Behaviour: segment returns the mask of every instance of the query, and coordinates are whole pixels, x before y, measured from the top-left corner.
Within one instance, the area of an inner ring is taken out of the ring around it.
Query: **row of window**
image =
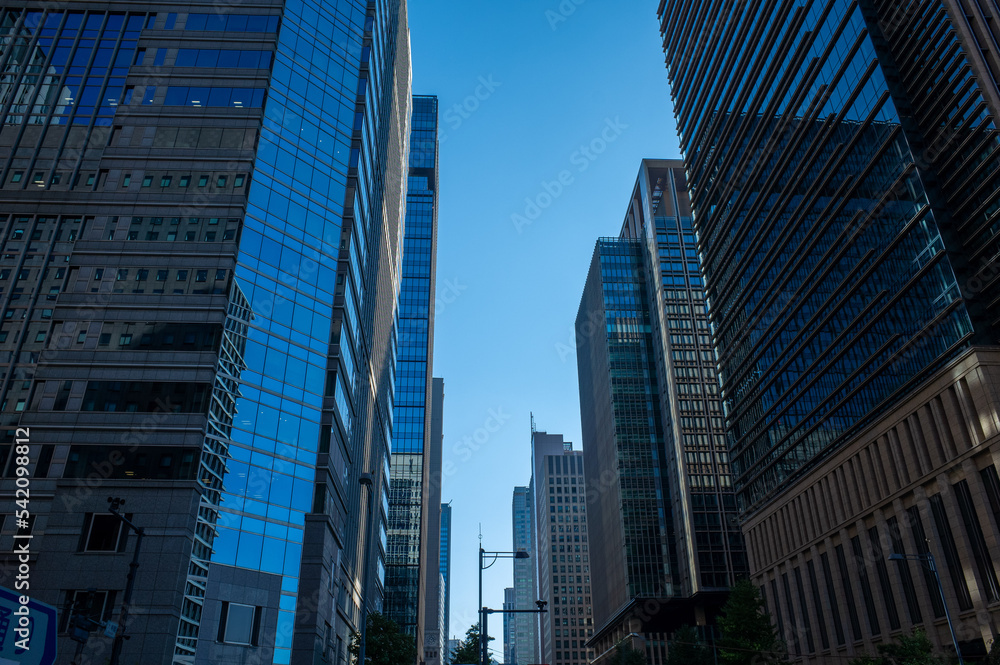
[[[262,88],[199,87],[171,86],[167,91],[164,101],[164,106],[221,107],[250,108],[262,108],[266,91]],[[152,104],[153,96],[148,87],[142,104]]]
[[[194,176],[188,175],[178,176],[177,183],[178,188],[188,188],[191,184]],[[159,187],[163,188],[172,187],[174,179],[174,175],[161,175],[159,179]],[[227,188],[229,181],[229,175],[217,175],[215,183],[216,188]],[[242,188],[246,182],[246,174],[240,174],[233,177],[233,188]],[[199,175],[196,187],[203,188],[208,186],[211,178],[209,175]],[[141,187],[151,187],[156,179],[154,175],[147,174],[143,176]],[[132,173],[126,173],[121,182],[121,187],[126,188],[130,186],[132,181]]]
[[[175,62],[175,66],[221,68],[269,69],[273,55],[270,51],[252,50],[200,49],[179,49]]]
[[[192,272],[196,282],[208,282],[210,270],[195,270],[179,269],[174,271],[176,282],[187,281]],[[151,270],[142,268],[134,270],[134,281],[145,281],[149,279]],[[129,279],[131,268],[119,268],[115,274],[115,281],[124,281]],[[171,271],[167,269],[156,270],[155,281],[168,281]],[[94,268],[92,280],[98,281],[103,280],[105,273],[105,268]],[[215,269],[214,274],[214,280],[218,281],[227,279],[227,269]]]

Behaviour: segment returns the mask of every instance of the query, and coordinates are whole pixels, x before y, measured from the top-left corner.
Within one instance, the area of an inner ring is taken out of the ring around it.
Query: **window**
[[[233,240],[235,237],[235,233],[236,233],[235,229],[227,229],[224,233],[223,239],[226,240]]]
[[[130,186],[131,178],[131,174],[125,174],[123,177],[121,188],[126,188]]]
[[[107,346],[110,344],[111,334],[109,333],[102,333],[99,338],[99,343],[98,341],[99,346]]]
[[[71,626],[74,613],[79,613],[96,621],[109,621],[114,613],[116,592],[110,591],[70,590],[66,592],[63,614],[61,618],[59,630],[64,633]]]
[[[11,181],[13,183],[18,183],[22,181],[23,175],[23,171],[15,171],[12,176]]]
[[[181,176],[179,180],[179,187],[185,188],[190,185],[191,178],[190,174],[185,176]]]
[[[222,176],[218,176],[217,181],[217,186],[221,188],[226,186],[227,182],[227,176],[223,175]]]
[[[196,273],[196,282],[206,282],[207,278],[208,270],[198,270]]]
[[[122,281],[127,279],[129,271],[128,269],[119,269],[117,273],[117,281]]]
[[[177,270],[176,281],[187,281],[188,272],[187,270]]]
[[[145,281],[148,279],[149,269],[138,269],[136,279],[138,281]]]
[[[225,643],[243,645],[257,645],[258,641],[261,615],[261,607],[223,601],[219,627],[218,641]]]
[[[172,176],[162,176],[161,179],[160,186],[163,187],[169,187],[171,184],[172,180]]]
[[[124,523],[116,516],[112,514],[104,514],[86,513],[79,550],[85,552],[107,552],[124,551],[125,541],[125,532]]]
[[[208,185],[209,177],[210,176],[204,175],[203,175],[199,177],[198,186],[199,187],[204,187]]]
[[[168,276],[168,270],[157,270],[156,281],[165,281]]]
[[[238,188],[243,186],[245,181],[245,175],[236,175],[234,181],[234,188]]]
[[[185,233],[185,241],[194,241],[196,236],[196,232],[194,231],[189,231]]]
[[[45,332],[38,332],[37,334],[36,332],[35,342],[42,342],[45,340],[45,336],[46,336]]]
[[[143,178],[142,185],[142,187],[150,187],[152,183],[153,179],[153,176],[149,175],[148,175]]]
[[[89,174],[86,181],[86,186],[90,186],[94,185],[95,179],[95,174]]]
[[[226,278],[226,272],[228,272],[224,269],[218,269],[215,276],[215,280],[225,280]]]
[[[124,334],[120,335],[119,346],[127,346],[131,344],[133,335],[129,333]]]

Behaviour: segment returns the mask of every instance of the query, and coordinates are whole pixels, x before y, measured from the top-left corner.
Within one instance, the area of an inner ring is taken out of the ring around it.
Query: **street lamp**
[[[951,635],[958,659],[959,665],[964,665],[964,661],[957,640],[944,592],[939,572],[936,566],[935,560],[932,553],[929,551],[923,554],[913,555],[908,555],[897,553],[891,553],[888,558],[890,561],[904,561],[909,560],[918,561],[926,565],[929,571],[933,573],[935,577]]]
[[[115,516],[128,528],[136,533],[137,537],[133,556],[126,579],[126,584],[120,616],[120,625],[113,641],[110,659],[110,665],[119,665],[121,653],[125,640],[128,639],[126,633],[136,573],[139,566],[139,559],[142,540],[145,532],[143,527],[139,527],[134,524],[126,517],[119,512],[119,508],[124,504],[126,500],[116,497],[111,497],[107,499],[110,505],[109,512]]]
[[[506,551],[498,552],[487,552],[480,545],[479,552],[479,603],[480,613],[479,636],[480,643],[479,646],[481,665],[489,665],[488,646],[488,641],[484,635],[485,629],[485,609],[482,598],[483,592],[483,579],[482,574],[484,570],[492,566],[499,559],[527,559],[531,557],[526,550],[519,550],[515,552]],[[484,560],[487,555],[493,557],[488,565],[484,566]]]

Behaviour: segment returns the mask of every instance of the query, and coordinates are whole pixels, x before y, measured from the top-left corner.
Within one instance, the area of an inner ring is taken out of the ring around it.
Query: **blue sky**
[[[481,522],[486,550],[510,550],[512,489],[530,479],[530,411],[540,430],[564,434],[580,449],[580,422],[577,377],[572,329],[596,238],[618,234],[642,157],[679,158],[654,1],[548,0],[506,2],[414,0],[409,5],[414,94],[436,94],[440,99],[441,127],[438,287],[434,374],[445,379],[444,500],[453,500],[454,532],[450,634],[461,636],[476,619],[478,529]],[[510,563],[502,561],[485,573],[484,600],[489,607],[502,607],[503,588],[512,584]],[[503,657],[499,622],[496,618],[493,644]]]

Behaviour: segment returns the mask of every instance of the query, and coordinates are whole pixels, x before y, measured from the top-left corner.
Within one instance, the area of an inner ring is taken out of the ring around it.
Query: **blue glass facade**
[[[39,376],[37,386],[5,382],[3,426],[14,427],[24,418],[53,423],[49,451],[39,453],[39,483],[62,478],[82,485],[94,466],[106,465],[150,539],[143,550],[157,553],[158,574],[139,573],[135,603],[154,608],[132,632],[122,659],[153,663],[210,663],[347,661],[347,645],[364,611],[380,609],[385,570],[389,446],[393,433],[397,293],[400,285],[411,99],[406,1],[268,0],[238,7],[152,6],[136,2],[93,9],[77,2],[0,9],[0,189],[5,257],[16,257],[18,279],[32,278],[46,309],[22,308],[38,351],[11,349],[3,375]],[[41,546],[50,553],[87,551],[88,532],[107,504],[52,501],[43,523],[74,533],[78,548],[52,540]],[[80,580],[60,579],[77,566],[52,554],[41,564],[39,599],[64,608],[63,628],[80,593]],[[82,572],[99,586],[110,619],[118,612],[124,580],[108,555],[94,554]],[[80,411],[87,426],[69,427],[43,412]],[[28,336],[5,329],[0,345]],[[21,286],[3,292],[27,305]]]
[[[426,531],[423,517],[428,509],[430,473],[430,411],[433,350],[433,306],[435,295],[437,143],[438,109],[436,96],[413,96],[406,212],[397,326],[397,345],[394,422],[391,460],[385,613],[408,634],[417,635],[421,590],[422,558],[427,553],[422,539]]]
[[[972,315],[959,280],[969,272],[959,229],[969,226],[954,217],[959,212],[936,192],[937,168],[921,150],[935,138],[915,127],[916,85],[903,95],[893,56],[906,73],[940,71],[902,64],[913,55],[887,46],[878,28],[893,2],[875,12],[867,3],[830,2],[748,6],[737,11],[679,1],[664,3],[661,17],[678,122],[720,364],[732,462],[741,511],[754,510],[776,494],[788,480],[830,454],[895,401],[990,327],[986,318]],[[949,122],[961,134],[992,135],[992,121],[982,113],[954,114]],[[945,107],[964,108],[958,97],[941,97]],[[688,20],[694,11],[708,13],[698,20]],[[733,76],[716,76],[720,68]]]

